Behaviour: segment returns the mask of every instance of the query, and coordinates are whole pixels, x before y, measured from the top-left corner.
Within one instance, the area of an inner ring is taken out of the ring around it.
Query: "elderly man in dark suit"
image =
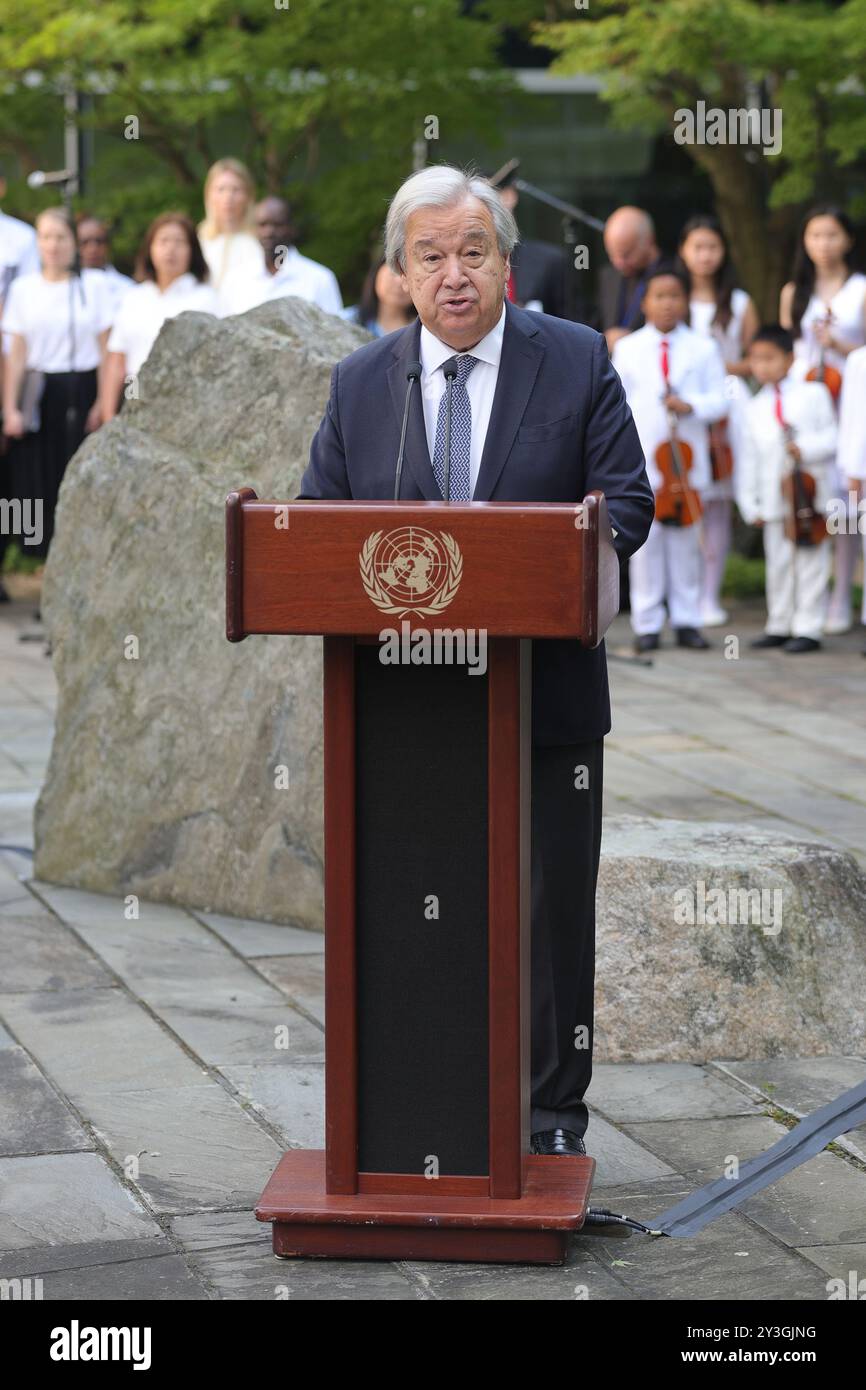
[[[416,305],[419,321],[361,348],[334,368],[326,412],[314,439],[300,497],[384,499],[392,497],[409,368],[421,362],[421,390],[412,392],[400,496],[402,500],[443,499],[445,364],[456,356],[449,494],[455,500],[577,502],[593,488],[605,492],[617,551],[628,557],[644,543],[655,505],[635,427],[603,337],[588,327],[515,307],[504,298],[518,228],[488,181],[446,166],[432,166],[408,178],[391,202],[386,224],[386,255]],[[601,831],[603,737],[611,727],[605,649],[583,650],[576,641],[533,642],[532,719],[532,857],[531,1144],[535,1154],[582,1154],[589,1113],[582,1098],[591,1078],[595,933],[595,894]]]

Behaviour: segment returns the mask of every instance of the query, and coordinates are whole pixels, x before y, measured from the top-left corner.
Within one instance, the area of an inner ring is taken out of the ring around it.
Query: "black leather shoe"
[[[531,1137],[531,1150],[532,1154],[551,1155],[586,1155],[583,1139],[571,1130],[560,1128],[556,1129],[533,1133]]]
[[[642,634],[636,637],[634,643],[634,648],[637,653],[658,650],[660,647],[660,637],[658,633]]]
[[[804,653],[820,650],[821,646],[820,641],[806,637],[795,637],[786,641],[783,648],[785,652],[792,653]]]
[[[686,627],[675,630],[676,634],[677,646],[697,650],[709,649],[711,645],[697,629]]]
[[[766,633],[750,641],[750,648],[763,649],[780,647],[785,646],[787,642],[791,640],[789,635],[784,636]]]

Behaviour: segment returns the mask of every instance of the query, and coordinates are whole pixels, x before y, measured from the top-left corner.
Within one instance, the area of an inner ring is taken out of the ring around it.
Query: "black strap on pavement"
[[[827,1105],[805,1117],[770,1149],[742,1164],[737,1179],[720,1178],[695,1192],[649,1223],[652,1233],[673,1236],[691,1236],[702,1230],[709,1223],[818,1153],[831,1141],[866,1121],[866,1081],[840,1095]]]

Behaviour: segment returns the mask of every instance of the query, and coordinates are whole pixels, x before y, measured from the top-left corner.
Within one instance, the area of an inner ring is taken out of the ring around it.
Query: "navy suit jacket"
[[[629,556],[644,543],[654,516],[654,502],[635,425],[603,337],[589,327],[506,304],[506,318],[498,378],[473,501],[578,502],[593,488],[604,491],[619,556]],[[333,368],[328,405],[312,444],[299,496],[311,499],[392,499],[409,364],[420,358],[420,320],[360,348]],[[565,744],[600,738],[611,729],[605,646],[585,651],[577,641],[548,639],[533,641],[532,736],[536,744]],[[421,394],[417,384],[412,392],[400,500],[442,500],[427,446]]]

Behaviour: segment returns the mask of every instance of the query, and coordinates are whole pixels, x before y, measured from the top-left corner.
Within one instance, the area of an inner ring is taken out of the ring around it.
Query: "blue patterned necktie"
[[[450,499],[457,501],[469,501],[471,497],[470,451],[472,422],[471,407],[466,384],[469,375],[479,360],[467,354],[457,356],[458,369],[452,390],[450,493]],[[447,399],[447,382],[439,403],[434,450],[433,465],[440,491],[444,497],[445,426]]]

